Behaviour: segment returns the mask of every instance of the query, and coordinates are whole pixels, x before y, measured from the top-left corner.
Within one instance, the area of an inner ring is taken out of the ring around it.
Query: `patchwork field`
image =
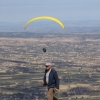
[[[100,100],[100,35],[98,34],[58,34],[52,35],[54,34],[47,34],[49,35],[44,35],[40,37],[33,37],[29,38],[25,37],[0,37],[0,100],[12,100],[24,100],[35,100],[36,98],[40,98],[44,100],[44,98],[46,98],[47,87],[43,87],[41,83],[41,82],[43,78],[45,66],[45,62],[52,62],[53,64],[53,68],[56,69],[59,76],[60,82],[60,87],[59,92],[56,93],[56,96],[63,100],[67,100],[71,99],[72,100]],[[46,54],[42,50],[44,46],[47,50]]]

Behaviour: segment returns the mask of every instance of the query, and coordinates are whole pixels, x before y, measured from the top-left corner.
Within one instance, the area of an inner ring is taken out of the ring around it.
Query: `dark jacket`
[[[56,71],[52,68],[49,74],[48,85],[46,82],[46,73],[47,71],[45,69],[44,79],[43,77],[44,85],[47,85],[49,89],[50,88],[55,88],[59,89],[59,79]]]

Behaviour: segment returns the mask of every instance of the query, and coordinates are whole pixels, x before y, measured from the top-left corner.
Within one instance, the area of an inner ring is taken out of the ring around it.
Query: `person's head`
[[[52,64],[48,62],[48,63],[45,64],[46,68],[47,71],[51,69],[52,68]]]

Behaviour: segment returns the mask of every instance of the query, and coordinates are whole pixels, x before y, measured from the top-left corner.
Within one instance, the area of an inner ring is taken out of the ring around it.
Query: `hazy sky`
[[[100,20],[100,0],[0,0],[0,22],[26,22],[30,19],[34,17],[43,15],[47,15],[51,16],[56,17],[61,20],[71,21],[76,20]]]

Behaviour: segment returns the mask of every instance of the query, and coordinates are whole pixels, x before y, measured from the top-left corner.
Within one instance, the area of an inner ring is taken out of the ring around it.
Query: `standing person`
[[[42,83],[43,85],[47,85],[48,89],[47,98],[49,100],[58,100],[58,99],[54,97],[54,93],[59,90],[59,79],[56,71],[52,68],[52,64],[48,62],[48,63],[45,64],[46,67],[44,77]]]

